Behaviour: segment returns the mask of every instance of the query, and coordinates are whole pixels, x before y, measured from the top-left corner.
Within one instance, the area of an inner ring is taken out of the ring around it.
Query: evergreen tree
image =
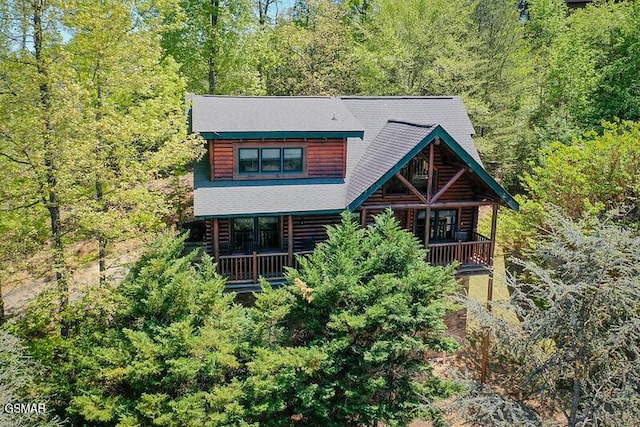
[[[20,340],[0,329],[0,409],[0,427],[51,427],[64,425],[59,419],[51,417],[46,408],[51,404],[48,400],[40,396],[33,395],[33,388],[39,368],[37,364],[27,356]],[[35,405],[36,409],[44,407],[44,411],[40,410],[31,411],[31,405],[27,411],[14,411],[15,404],[24,404]]]
[[[431,267],[424,260],[425,252],[413,236],[400,228],[391,212],[376,217],[375,225],[363,230],[346,214],[341,225],[329,228],[329,240],[319,245],[308,259],[300,259],[301,271],[289,271],[290,287],[257,295],[257,313],[264,319],[271,319],[271,327],[262,331],[264,347],[259,348],[253,361],[248,364],[250,370],[246,397],[260,425],[289,425],[293,420],[305,425],[405,425],[417,416],[417,411],[424,403],[447,395],[453,389],[434,376],[425,358],[427,351],[450,351],[456,348],[455,340],[444,337],[443,315],[452,307],[447,298],[457,287],[453,268]]]
[[[540,240],[535,252],[535,261],[519,261],[526,274],[508,282],[512,291],[510,300],[505,304],[494,303],[492,313],[476,303],[471,302],[472,313],[490,332],[495,343],[493,352],[501,355],[501,360],[508,362],[494,382],[495,387],[473,391],[470,397],[459,402],[467,418],[479,420],[474,425],[539,425],[557,410],[564,415],[568,426],[597,425],[607,426],[636,425],[640,419],[639,402],[640,373],[637,369],[637,361],[640,356],[640,239],[628,229],[597,218],[589,218],[575,222],[556,214],[551,216],[545,225],[551,232],[549,236]]]
[[[200,263],[196,263],[197,252],[182,256],[184,249],[183,240],[165,236],[158,239],[134,266],[125,280],[113,289],[108,286],[96,289],[69,308],[70,336],[65,342],[58,342],[55,337],[37,332],[46,330],[46,315],[37,306],[16,329],[30,334],[31,351],[38,351],[50,370],[48,386],[57,393],[60,413],[76,424],[196,426],[247,425],[243,422],[245,409],[238,403],[242,394],[242,356],[247,346],[247,333],[252,330],[242,307],[233,304],[234,294],[223,294],[225,280],[216,274],[210,259],[205,256]]]

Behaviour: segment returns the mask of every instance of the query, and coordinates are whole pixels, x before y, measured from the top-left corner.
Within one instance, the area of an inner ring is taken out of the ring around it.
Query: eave
[[[355,130],[353,131],[246,131],[238,132],[240,131],[203,132],[199,132],[202,137],[207,140],[228,139],[305,139],[303,138],[323,139],[362,138],[365,132],[361,130]]]

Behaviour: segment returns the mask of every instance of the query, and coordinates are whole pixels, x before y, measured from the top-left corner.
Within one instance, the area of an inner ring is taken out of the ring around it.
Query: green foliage
[[[553,138],[560,136],[563,142],[569,142],[571,137],[591,128],[598,127],[603,120],[623,119],[640,120],[640,108],[638,88],[638,73],[639,67],[637,50],[640,33],[640,6],[635,2],[617,2],[603,1],[572,13],[560,23],[558,17],[562,12],[557,4],[546,1],[534,2],[536,18],[531,32],[538,40],[537,44],[543,46],[540,51],[544,69],[540,70],[544,80],[542,101],[535,121],[543,130],[542,135],[549,135]],[[555,129],[559,124],[572,131],[562,136],[562,129]]]
[[[516,254],[532,245],[539,236],[548,232],[544,227],[548,204],[556,205],[572,219],[578,219],[585,215],[595,214],[607,210],[618,209],[626,215],[622,219],[628,224],[637,220],[640,214],[637,209],[640,196],[640,179],[637,173],[640,168],[640,124],[632,122],[603,123],[604,130],[600,133],[589,132],[569,145],[555,143],[541,152],[540,164],[532,169],[531,173],[525,174],[523,180],[529,196],[520,198],[521,212],[504,212],[503,218],[509,226],[501,227],[500,240],[511,254]]]
[[[50,427],[62,425],[59,419],[50,417],[46,412],[49,402],[45,397],[36,395],[34,391],[34,386],[37,377],[41,370],[37,363],[28,357],[19,339],[0,329],[0,427],[24,427],[33,426]],[[30,411],[26,412],[14,412],[6,409],[16,404],[44,405],[45,412]]]
[[[452,307],[447,297],[457,289],[453,268],[431,267],[424,262],[424,251],[412,235],[401,229],[391,212],[377,216],[375,224],[363,230],[346,214],[341,225],[329,228],[329,240],[318,245],[315,252],[306,259],[300,259],[301,271],[289,271],[290,287],[276,291],[268,290],[256,296],[258,308],[287,302],[289,308],[276,314],[269,310],[287,328],[272,330],[271,336],[280,337],[281,346],[261,349],[249,366],[252,374],[248,381],[250,401],[261,425],[288,425],[292,419],[310,425],[369,425],[378,422],[394,425],[406,425],[424,403],[447,395],[452,392],[451,385],[434,377],[425,359],[426,351],[453,351],[456,347],[455,340],[442,336],[445,328],[442,318]]]
[[[196,252],[182,257],[183,241],[165,236],[159,239],[134,266],[124,282],[113,289],[100,288],[73,304],[66,315],[71,326],[69,338],[61,342],[55,333],[47,330],[46,320],[33,312],[26,316],[15,330],[30,334],[31,349],[51,370],[48,387],[58,396],[59,411],[77,423],[106,423],[110,425],[243,425],[244,409],[238,402],[243,393],[239,373],[247,344],[246,331],[251,331],[244,310],[233,304],[233,294],[223,294],[224,280],[216,274],[210,258],[204,257],[201,263],[195,264]],[[34,326],[29,329],[24,326],[30,323]]]
[[[53,294],[43,293],[25,314],[10,326],[28,342],[30,354],[42,363],[44,371],[37,389],[42,393],[54,396],[57,413],[76,424],[135,425],[279,425],[304,424],[359,425],[383,422],[392,425],[406,425],[425,407],[435,415],[431,402],[454,392],[455,386],[434,376],[426,359],[427,352],[448,352],[458,348],[455,340],[444,336],[443,316],[454,307],[448,298],[457,288],[453,268],[431,267],[424,262],[424,250],[413,236],[401,228],[389,211],[365,231],[345,213],[343,224],[329,229],[330,238],[307,259],[301,258],[302,271],[289,270],[291,285],[275,290],[265,281],[253,307],[246,308],[233,303],[234,293],[223,293],[225,283],[207,256],[196,263],[196,252],[183,256],[183,240],[163,236],[134,264],[124,282],[90,289],[60,314],[47,301]],[[68,337],[61,336],[59,315],[68,326]]]
[[[187,81],[187,90],[191,92],[218,94],[256,94],[262,92],[257,60],[259,53],[256,29],[258,22],[254,19],[251,0],[219,0],[213,1],[191,0],[175,1],[176,6],[171,13],[166,15],[165,22],[167,27],[162,36],[162,46],[180,65],[180,71]]]
[[[339,7],[333,2],[325,0],[306,1],[303,9],[297,13],[291,21],[285,21],[266,33],[271,60],[264,65],[267,93],[271,95],[334,95],[357,93],[358,60],[353,53],[355,46],[350,29],[346,24],[346,14],[344,9]]]
[[[546,224],[552,234],[541,240],[534,254],[536,261],[518,261],[528,274],[508,281],[513,293],[506,304],[495,303],[492,313],[476,303],[470,305],[474,315],[491,333],[497,351],[509,355],[513,364],[502,368],[506,373],[499,391],[474,393],[471,401],[462,402],[471,417],[480,413],[495,420],[502,414],[496,407],[511,407],[531,421],[532,412],[542,419],[549,416],[543,409],[559,410],[566,416],[568,425],[636,425],[640,419],[638,388],[640,384],[640,376],[636,366],[640,351],[637,338],[640,331],[640,239],[626,228],[593,217],[575,222],[559,215],[551,215]],[[538,409],[525,399],[534,395],[541,404]],[[524,426],[525,419],[511,421]],[[507,425],[499,422],[486,422],[492,425]],[[496,398],[495,393],[504,395]]]

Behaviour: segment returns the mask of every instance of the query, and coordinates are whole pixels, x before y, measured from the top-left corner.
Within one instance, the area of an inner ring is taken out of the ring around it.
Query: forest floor
[[[46,276],[38,274],[41,278],[37,278],[26,272],[21,272],[11,277],[2,287],[6,314],[10,317],[16,316],[28,306],[29,302],[42,292],[55,286],[55,278],[50,275]],[[71,266],[74,272],[71,278],[69,287],[71,298],[81,295],[86,287],[96,285],[99,281],[99,272],[98,261],[92,259],[92,254],[96,254],[97,242],[89,241],[76,244],[69,252],[71,256],[67,257],[75,265]],[[128,240],[128,241],[116,243],[112,251],[113,255],[107,259],[107,269],[106,274],[109,279],[118,282],[122,280],[128,271],[131,265],[139,256],[145,246],[144,242],[137,240]],[[39,260],[33,259],[30,264],[36,265]],[[50,265],[44,258],[41,265]]]

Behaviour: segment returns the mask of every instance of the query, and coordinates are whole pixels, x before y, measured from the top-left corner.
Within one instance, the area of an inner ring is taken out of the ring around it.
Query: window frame
[[[304,142],[294,142],[290,143],[282,142],[269,142],[260,144],[240,144],[234,147],[234,151],[233,178],[241,180],[244,179],[279,179],[304,178],[308,176],[307,162],[308,145]],[[240,157],[242,150],[258,150],[258,170],[247,172],[240,170],[241,164]],[[285,171],[285,151],[289,149],[296,149],[300,150],[301,156],[300,158],[301,170],[289,171]],[[279,150],[279,170],[263,170],[263,150],[272,150],[274,149]]]
[[[248,217],[232,218],[230,222],[230,227],[231,237],[231,254],[249,254],[253,252],[262,253],[276,252],[282,250],[281,218],[276,216],[257,216],[255,217]],[[243,230],[236,230],[236,221],[246,222],[251,225],[245,233],[247,237],[242,245],[237,245],[238,241],[238,233]],[[274,237],[277,242],[277,246],[263,246],[265,239],[265,235],[268,231],[274,233]],[[272,228],[261,226],[261,219],[273,219],[276,221],[267,221],[276,225]]]

